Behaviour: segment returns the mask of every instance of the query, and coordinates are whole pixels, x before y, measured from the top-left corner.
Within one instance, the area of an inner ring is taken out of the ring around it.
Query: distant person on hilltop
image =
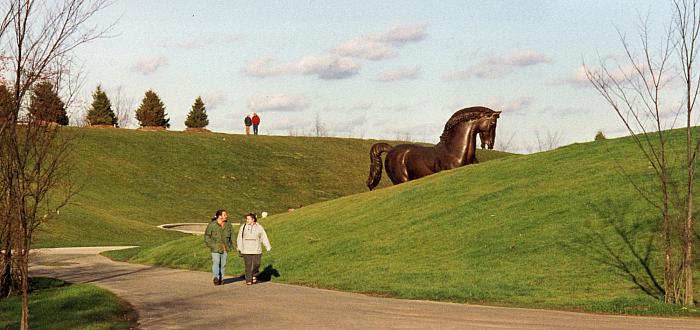
[[[256,114],[258,113],[254,113],[252,119],[252,123],[254,135],[258,135],[258,127],[260,123],[260,117]]]
[[[228,214],[226,210],[221,209],[217,210],[216,214],[205,230],[204,238],[206,245],[210,248],[212,259],[212,265],[213,281],[214,285],[219,285],[223,284],[224,271],[227,259],[228,251],[233,251],[233,243],[232,238],[233,232],[232,225],[227,222]]]
[[[263,227],[257,223],[257,219],[254,213],[248,213],[245,219],[245,223],[240,228],[237,240],[237,248],[243,257],[245,269],[245,277],[246,285],[257,284],[257,277],[259,273],[259,268],[261,261],[262,251],[261,244],[265,245],[267,251],[271,250],[270,243]]]
[[[246,115],[245,119],[244,120],[246,136],[250,134],[250,127],[252,124],[252,120],[250,116],[251,115]]]

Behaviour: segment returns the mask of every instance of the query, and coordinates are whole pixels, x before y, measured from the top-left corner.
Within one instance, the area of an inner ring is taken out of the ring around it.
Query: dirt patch
[[[187,128],[186,127],[185,132],[205,133],[210,133],[211,131],[205,128]]]
[[[138,130],[147,131],[165,131],[166,129],[165,127],[159,126],[143,126],[139,128],[138,129]]]

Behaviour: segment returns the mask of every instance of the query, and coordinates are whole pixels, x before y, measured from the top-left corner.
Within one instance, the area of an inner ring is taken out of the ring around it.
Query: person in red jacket
[[[254,135],[258,135],[258,127],[260,123],[260,117],[256,114],[258,113],[254,113],[252,119],[252,123]]]

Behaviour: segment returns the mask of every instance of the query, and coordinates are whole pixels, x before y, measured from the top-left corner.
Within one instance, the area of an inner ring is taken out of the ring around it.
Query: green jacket
[[[210,222],[205,231],[204,238],[205,243],[210,249],[212,253],[221,253],[225,251],[224,244],[228,252],[234,251],[232,238],[234,234],[233,233],[233,229],[231,224],[225,221],[223,228],[219,225],[216,220]]]

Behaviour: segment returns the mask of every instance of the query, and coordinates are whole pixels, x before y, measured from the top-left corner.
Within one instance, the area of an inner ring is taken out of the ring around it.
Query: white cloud
[[[285,63],[275,66],[274,64],[275,58],[268,57],[255,60],[249,63],[244,71],[245,74],[255,77],[269,77],[287,75],[316,75],[319,79],[329,80],[349,78],[359,73],[360,65],[352,59],[329,54],[308,56],[296,61]]]
[[[156,56],[139,60],[132,68],[132,69],[145,75],[151,74],[155,72],[162,67],[167,66],[168,62],[166,58],[162,56]]]
[[[303,110],[309,107],[309,102],[304,97],[279,94],[277,95],[262,95],[252,96],[247,103],[247,107],[252,111],[298,111]]]
[[[379,42],[368,38],[358,37],[334,47],[331,52],[344,56],[360,58],[370,60],[381,60],[395,57],[396,53],[393,48],[385,43]]]
[[[581,66],[569,75],[569,77],[564,78],[564,82],[575,87],[593,87],[587,77],[585,67]]]
[[[425,24],[409,24],[405,25],[398,25],[391,28],[387,31],[378,36],[377,40],[384,42],[391,43],[397,45],[401,45],[413,42],[417,42],[422,40],[427,37],[427,31],[426,33],[427,25]]]
[[[421,41],[427,37],[427,24],[410,24],[395,26],[384,32],[370,34],[354,38],[331,49],[331,52],[339,55],[370,60],[382,60],[395,57],[396,53],[395,48],[407,44]]]
[[[210,110],[218,107],[225,103],[227,100],[226,94],[220,90],[216,90],[218,91],[213,91],[206,93],[201,97],[207,109]]]
[[[507,113],[521,112],[529,107],[533,103],[533,99],[530,97],[521,97],[513,99],[495,98],[487,101],[484,105],[485,106],[492,109],[496,111],[503,111]]]
[[[374,80],[383,82],[387,82],[403,80],[412,80],[416,79],[419,75],[421,71],[420,67],[415,67],[411,68],[406,68],[388,69],[381,72],[374,78]]]
[[[547,57],[543,54],[539,52],[532,50],[524,50],[517,52],[508,54],[498,55],[487,59],[486,63],[493,65],[508,65],[520,67],[530,66],[545,63],[550,63],[553,61]]]
[[[490,79],[494,79],[504,77],[510,74],[520,68],[553,62],[543,54],[533,50],[524,50],[518,52],[497,55],[486,58],[475,64],[465,70],[457,70],[449,72],[443,75],[442,79],[445,81],[466,80],[471,78]]]
[[[360,70],[360,63],[355,59],[376,60],[381,60],[397,56],[395,48],[406,44],[423,40],[427,37],[426,24],[397,25],[382,33],[376,33],[354,38],[338,45],[326,52],[318,55],[312,55],[286,62],[276,63],[276,57],[265,57],[253,60],[248,63],[243,73],[249,76],[263,78],[290,75],[310,75],[325,80],[345,79],[357,75]]]
[[[356,75],[359,71],[360,65],[352,59],[328,54],[329,55],[309,56],[305,57],[293,64],[294,69],[305,75],[317,75],[318,78],[326,80],[347,78]]]
[[[609,70],[606,74],[601,67],[596,68],[590,67],[588,68],[595,77],[599,77],[606,81],[614,80],[624,84],[641,78],[636,70],[639,69],[647,75],[648,74],[647,65],[643,63],[639,63],[635,65],[630,64],[622,65],[615,63],[608,66]],[[581,65],[562,81],[574,87],[578,87],[582,88],[587,87],[593,87],[587,76],[585,66]],[[668,74],[665,77],[663,84],[674,83],[673,76]]]

